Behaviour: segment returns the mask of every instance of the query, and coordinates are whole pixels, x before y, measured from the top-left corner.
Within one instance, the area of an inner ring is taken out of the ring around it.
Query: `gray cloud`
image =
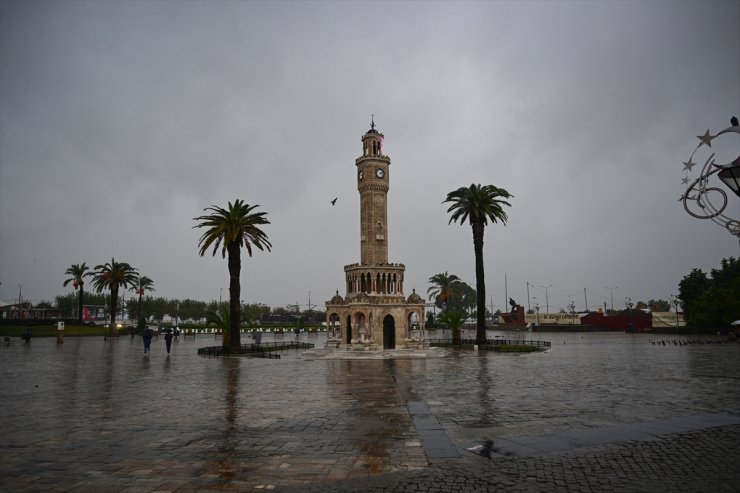
[[[712,268],[724,257],[738,256],[737,241],[713,223],[691,219],[679,206],[681,167],[705,129],[722,129],[740,109],[740,5],[732,2],[528,2],[524,3],[146,2],[1,2],[0,29],[0,299],[13,300],[21,283],[26,296],[37,302],[64,292],[63,271],[74,262],[103,263],[112,257],[129,262],[154,279],[159,296],[215,300],[228,284],[226,263],[218,258],[198,258],[193,218],[207,206],[241,198],[268,212],[272,223],[266,230],[275,248],[243,262],[243,299],[275,304],[321,302],[343,287],[343,265],[359,260],[359,206],[353,166],[373,112],[391,158],[390,259],[407,264],[407,286],[425,294],[430,275],[446,270],[474,282],[471,236],[468,226],[449,225],[442,201],[449,190],[475,182],[503,186],[515,195],[508,226],[495,225],[486,231],[486,284],[494,305],[505,308],[504,275],[510,296],[524,302],[527,282],[550,286],[551,306],[564,306],[571,298],[582,307],[584,286],[592,308],[610,298],[605,286],[619,286],[614,300],[668,298],[691,267]]]

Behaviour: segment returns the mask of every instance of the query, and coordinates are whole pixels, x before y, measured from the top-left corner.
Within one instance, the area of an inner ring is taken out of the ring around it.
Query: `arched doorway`
[[[361,312],[356,312],[352,317],[351,323],[353,328],[353,333],[355,329],[357,333],[356,335],[353,334],[354,339],[364,340],[368,338],[365,314]],[[348,343],[351,343],[352,338],[348,338]]]
[[[419,319],[419,315],[414,311],[407,315],[407,324],[408,336],[410,339],[413,335],[413,332],[420,329]]]
[[[383,320],[383,349],[395,349],[395,321],[391,315],[387,315]]]
[[[347,316],[346,337],[346,342],[347,344],[351,344],[352,336],[352,331],[351,316]]]

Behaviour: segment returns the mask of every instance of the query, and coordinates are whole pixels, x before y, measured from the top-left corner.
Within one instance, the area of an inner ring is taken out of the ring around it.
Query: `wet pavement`
[[[612,333],[526,334],[527,338],[552,340],[551,351],[527,355],[456,352],[445,358],[378,360],[329,360],[297,351],[285,352],[279,360],[244,358],[209,358],[196,355],[197,348],[219,343],[208,335],[176,340],[168,357],[162,337],[153,341],[151,355],[145,357],[141,339],[67,338],[59,347],[53,339],[34,338],[28,345],[19,339],[0,349],[3,380],[0,386],[0,491],[150,492],[254,491],[740,491],[740,344],[713,344],[719,339],[703,336],[695,345],[652,344],[675,337]],[[301,335],[301,341],[322,344],[323,337]]]

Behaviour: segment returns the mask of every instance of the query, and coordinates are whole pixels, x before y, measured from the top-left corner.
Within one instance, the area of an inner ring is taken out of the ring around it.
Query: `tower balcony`
[[[396,263],[371,264],[373,265],[352,264],[345,266],[346,290],[347,296],[352,296],[362,292],[367,295],[396,296],[403,296],[403,283],[405,268],[404,264]]]

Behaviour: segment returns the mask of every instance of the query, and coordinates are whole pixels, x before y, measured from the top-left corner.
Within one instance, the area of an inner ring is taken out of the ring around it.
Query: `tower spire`
[[[374,119],[374,114],[371,114],[371,129],[374,129],[375,128]]]

